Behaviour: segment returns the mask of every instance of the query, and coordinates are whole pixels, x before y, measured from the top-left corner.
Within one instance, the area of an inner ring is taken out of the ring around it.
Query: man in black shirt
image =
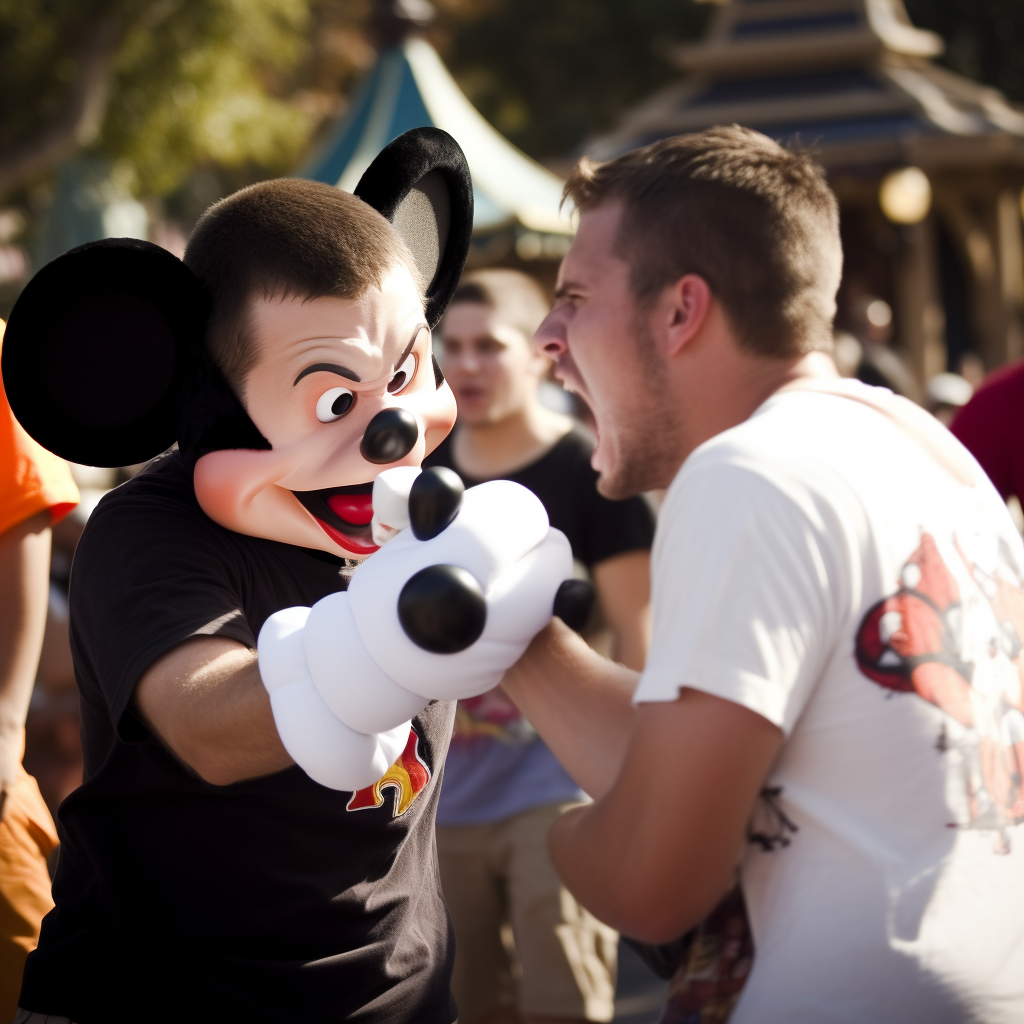
[[[462,271],[472,222],[471,189],[461,152],[445,134],[429,128],[401,137],[379,156],[353,196],[320,184],[289,179],[252,186],[210,208],[190,240],[185,264],[148,243],[116,239],[75,250],[42,270],[18,299],[4,351],[4,380],[13,410],[35,439],[69,458],[109,465],[143,461],[178,439],[178,447],[100,502],[79,545],[71,581],[71,634],[82,704],[85,782],[60,808],[61,855],[54,884],[55,903],[24,973],[19,1021],[69,1018],[80,1024],[132,1021],[358,1021],[451,1024],[457,1014],[449,989],[453,941],[437,878],[432,820],[455,706],[388,684],[410,710],[377,729],[358,729],[320,695],[317,670],[288,690],[306,702],[282,727],[281,650],[304,661],[301,633],[275,647],[259,636],[262,627],[318,602],[344,603],[353,561],[377,550],[376,485],[382,471],[410,475],[452,426],[455,401],[430,355],[430,335]],[[385,673],[351,633],[330,667],[371,703]],[[448,239],[413,255],[375,207],[396,218],[409,194],[417,239]],[[428,549],[406,531],[357,579]],[[529,640],[523,636],[490,662],[499,676]],[[471,669],[474,638],[448,650]],[[436,659],[402,622],[414,657]],[[341,749],[346,744],[373,757],[361,765]],[[460,529],[440,522],[438,543]],[[508,641],[516,632],[494,614]]]
[[[322,552],[237,533],[214,523],[200,508],[181,456],[173,452],[106,497],[93,514],[76,554],[71,592],[72,642],[82,702],[85,783],[62,804],[59,817],[62,848],[53,894],[58,908],[44,923],[42,940],[27,969],[20,1005],[65,1014],[77,1021],[249,1019],[451,1022],[456,1016],[447,987],[452,947],[444,904],[434,880],[433,817],[454,708],[450,701],[433,704],[415,720],[407,755],[386,782],[358,795],[314,783],[281,749],[268,706],[249,708],[265,695],[255,667],[256,638],[267,615],[288,605],[307,605],[346,586],[344,561]],[[184,714],[194,735],[188,745],[160,740],[172,716],[146,703],[145,687],[168,687],[179,672],[203,693]],[[190,752],[212,748],[208,763]],[[218,697],[226,683],[236,693]]]

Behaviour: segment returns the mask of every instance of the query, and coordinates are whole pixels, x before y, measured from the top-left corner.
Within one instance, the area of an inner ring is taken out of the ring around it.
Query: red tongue
[[[347,522],[356,525],[365,525],[371,522],[373,514],[371,494],[336,494],[326,498],[327,504],[334,513]]]

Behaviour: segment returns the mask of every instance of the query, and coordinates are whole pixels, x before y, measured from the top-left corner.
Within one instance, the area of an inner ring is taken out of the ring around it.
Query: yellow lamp
[[[910,166],[892,171],[882,180],[879,192],[879,203],[885,215],[892,223],[910,225],[920,223],[927,215],[931,207],[932,195],[931,185],[927,176],[920,168]]]

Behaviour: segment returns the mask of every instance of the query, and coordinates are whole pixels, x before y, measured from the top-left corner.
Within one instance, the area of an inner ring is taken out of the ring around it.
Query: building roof
[[[783,141],[795,140],[812,146],[825,166],[912,162],[927,166],[951,166],[1005,160],[1024,165],[1024,113],[1008,103],[1001,93],[936,65],[929,59],[943,52],[941,37],[913,27],[900,0],[732,0],[718,8],[705,41],[678,49],[674,57],[689,76],[630,111],[616,130],[587,144],[587,153],[602,160],[662,138],[720,124],[741,123]]]
[[[563,181],[514,147],[486,121],[463,94],[435,50],[426,40],[415,35],[399,40],[382,50],[374,67],[365,78],[348,113],[299,174],[351,191],[378,152],[395,137],[414,127],[434,126],[449,132],[465,151],[473,179],[475,198],[474,233],[485,233],[516,225],[533,232],[561,235],[572,234],[568,216],[560,210]]]

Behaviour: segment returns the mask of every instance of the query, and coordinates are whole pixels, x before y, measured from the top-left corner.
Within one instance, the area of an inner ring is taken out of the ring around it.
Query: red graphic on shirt
[[[393,817],[398,817],[406,813],[420,792],[425,789],[431,778],[430,768],[419,754],[419,737],[415,729],[410,729],[409,739],[401,756],[376,783],[354,793],[346,806],[346,810],[351,811],[379,808],[384,805],[384,790],[390,789],[394,791]]]
[[[919,546],[901,570],[899,591],[870,608],[858,629],[855,653],[860,670],[877,684],[893,691],[914,693],[936,705],[964,727],[963,740],[957,744],[963,755],[969,819],[962,827],[996,830],[998,851],[1007,852],[1010,844],[1004,829],[1024,821],[1024,601],[1024,591],[1006,549],[1002,550],[997,569],[988,573],[967,557],[954,537],[954,547],[971,580],[963,589],[941,555],[934,536],[923,532]],[[944,728],[938,748],[944,751],[950,747]]]

